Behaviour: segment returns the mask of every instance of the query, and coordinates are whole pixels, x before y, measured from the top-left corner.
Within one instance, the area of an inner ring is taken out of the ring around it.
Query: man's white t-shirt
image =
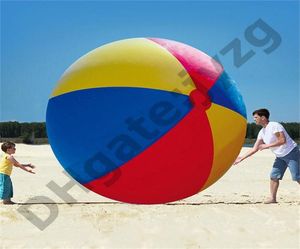
[[[275,133],[282,132],[283,132],[286,140],[286,143],[280,146],[272,147],[270,147],[270,150],[278,157],[283,157],[285,156],[294,149],[297,145],[290,137],[284,128],[280,123],[274,122],[269,122],[267,126],[266,127],[261,129],[259,132],[257,139],[262,139],[265,144],[269,144],[277,141],[277,137],[276,137]]]

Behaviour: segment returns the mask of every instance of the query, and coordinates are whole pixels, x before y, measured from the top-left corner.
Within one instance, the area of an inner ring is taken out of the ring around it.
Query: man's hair
[[[15,147],[15,144],[11,142],[4,142],[1,146],[2,151],[6,153],[8,149]]]
[[[268,119],[269,119],[270,113],[267,109],[257,109],[259,110],[255,110],[252,115],[254,116],[256,114],[261,117],[263,116],[267,118]]]

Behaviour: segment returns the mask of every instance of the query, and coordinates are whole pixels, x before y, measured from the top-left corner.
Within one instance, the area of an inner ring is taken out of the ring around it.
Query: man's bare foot
[[[16,204],[16,203],[10,200],[8,201],[3,201],[3,204],[6,205],[11,205]]]
[[[277,201],[273,199],[269,199],[265,201],[264,204],[272,204],[277,203]]]

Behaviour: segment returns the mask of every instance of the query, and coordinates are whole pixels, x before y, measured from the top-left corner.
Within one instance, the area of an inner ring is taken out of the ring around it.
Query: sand
[[[92,192],[83,189],[74,183],[64,172],[48,145],[33,146],[18,144],[17,148],[16,159],[23,163],[30,162],[37,166],[36,175],[29,174],[19,169],[15,168],[12,175],[14,186],[14,196],[13,200],[24,205],[0,206],[0,234],[1,248],[300,248],[300,198],[299,185],[291,181],[291,174],[287,171],[279,189],[278,198],[278,204],[267,205],[262,203],[269,195],[269,172],[275,156],[268,150],[259,152],[252,157],[238,165],[232,167],[217,183],[196,195],[184,200],[163,205],[131,205],[117,202],[100,196]],[[70,188],[68,196],[64,195],[60,197],[48,187],[66,184],[65,188]],[[46,226],[42,219],[46,219],[52,214],[53,220]],[[242,153],[250,149],[243,148]],[[36,220],[40,220],[39,226]]]

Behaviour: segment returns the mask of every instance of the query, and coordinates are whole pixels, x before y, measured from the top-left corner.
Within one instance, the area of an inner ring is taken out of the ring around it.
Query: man
[[[260,109],[253,112],[253,117],[257,125],[261,125],[263,127],[260,131],[258,135],[257,139],[252,149],[244,155],[237,158],[234,164],[237,164],[254,154],[259,150],[262,150],[270,148],[275,155],[276,156],[270,176],[270,189],[271,195],[270,199],[265,202],[267,204],[274,203],[278,202],[276,200],[277,191],[279,186],[279,180],[281,180],[284,174],[287,167],[289,167],[293,180],[298,182],[300,185],[300,165],[299,163],[300,153],[296,143],[292,140],[282,125],[276,122],[270,122],[269,120],[270,112],[266,109]]]

